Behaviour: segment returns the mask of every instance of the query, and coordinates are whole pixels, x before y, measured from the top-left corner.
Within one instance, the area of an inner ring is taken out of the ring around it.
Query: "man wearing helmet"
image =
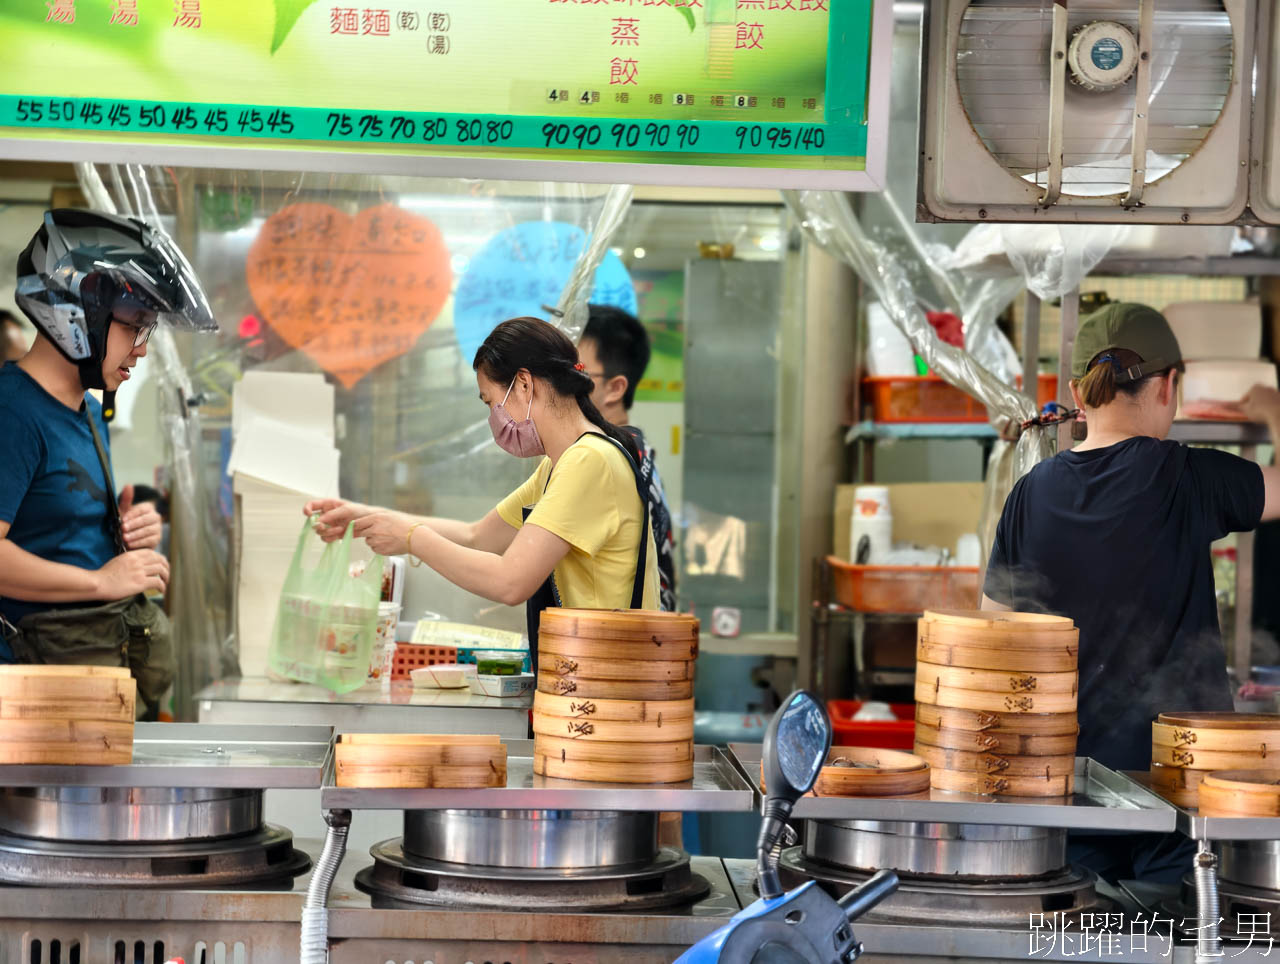
[[[126,648],[136,677],[146,652],[136,659],[129,639],[103,639],[103,627],[123,624],[131,634],[138,619],[153,620],[142,593],[165,590],[169,576],[168,561],[154,550],[161,538],[161,521],[152,504],[132,505],[131,487],[117,500],[111,475],[106,425],[117,389],[127,380],[161,319],[189,329],[216,329],[206,300],[189,265],[169,239],[140,222],[92,211],[57,210],[46,213],[42,226],[18,260],[17,303],[37,328],[35,343],[22,359],[0,366],[0,430],[4,451],[0,468],[0,661],[119,663]],[[155,695],[139,679],[140,691],[149,703]],[[104,391],[102,405],[86,391],[90,388]]]

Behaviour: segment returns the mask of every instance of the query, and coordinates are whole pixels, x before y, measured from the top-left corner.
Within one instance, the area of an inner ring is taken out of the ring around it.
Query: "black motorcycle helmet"
[[[112,313],[119,305],[156,313],[157,320],[185,330],[217,331],[217,325],[197,276],[181,252],[166,235],[137,220],[91,210],[57,209],[46,212],[41,227],[17,260],[16,302],[37,328],[78,369],[84,389],[105,389],[102,371]]]

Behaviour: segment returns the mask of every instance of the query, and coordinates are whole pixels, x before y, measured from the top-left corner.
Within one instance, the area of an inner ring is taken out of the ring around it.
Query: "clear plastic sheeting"
[[[1054,300],[1079,287],[1081,281],[1096,268],[1113,248],[1122,244],[1130,231],[1129,225],[1097,225],[1071,224],[1019,225],[1003,224],[999,226],[1000,244],[1014,269],[1030,291],[1042,300]]]
[[[631,188],[594,185],[135,166],[80,165],[80,184],[93,205],[140,217],[174,237],[202,281],[222,330],[216,336],[158,332],[151,344],[161,399],[157,416],[166,451],[155,453],[173,488],[173,579],[168,596],[181,668],[175,707],[180,717],[191,715],[190,696],[206,683],[235,671],[239,651],[230,628],[234,602],[227,566],[234,498],[225,469],[231,449],[231,389],[246,371],[323,373],[335,387],[335,435],[340,454],[340,490],[344,496],[416,514],[478,519],[527,477],[533,465],[502,453],[492,442],[471,365],[475,349],[495,323],[519,314],[550,318],[577,340],[589,299],[635,310],[635,290],[627,267],[611,246],[611,234],[627,213]],[[467,594],[425,568],[415,570],[403,617],[409,621],[425,608],[450,613],[460,621],[522,629],[523,614]]]
[[[986,405],[991,421],[1003,437],[1016,438],[1016,442],[998,445],[992,455],[992,470],[988,475],[988,496],[980,536],[989,547],[1000,508],[1013,482],[1051,453],[1051,429],[1034,426],[1021,433],[1021,423],[1038,415],[1036,403],[986,368],[969,352],[941,341],[928,321],[904,265],[898,257],[865,234],[846,194],[823,191],[786,192],[783,196],[808,238],[850,266],[880,301],[891,318],[932,371]]]

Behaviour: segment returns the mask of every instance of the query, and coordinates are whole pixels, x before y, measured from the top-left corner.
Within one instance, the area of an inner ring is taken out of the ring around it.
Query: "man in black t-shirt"
[[[629,411],[633,403],[637,387],[649,363],[650,347],[648,333],[636,317],[618,308],[592,304],[589,308],[589,319],[579,342],[579,359],[594,383],[592,401],[607,420],[632,435],[641,455],[640,472],[650,485],[651,524],[658,557],[661,609],[674,612],[676,605],[675,546],[670,512],[661,479],[654,460],[654,450],[638,427],[629,424]]]
[[[1086,417],[1088,441],[1038,465],[1012,488],[999,523],[984,586],[984,608],[1053,613],[1071,617],[1079,629],[1078,755],[1091,757],[1114,770],[1147,770],[1150,764],[1151,722],[1160,712],[1230,710],[1233,706],[1217,612],[1209,544],[1229,533],[1254,529],[1261,520],[1280,516],[1280,472],[1220,451],[1190,448],[1166,439],[1178,405],[1177,381],[1182,362],[1178,343],[1162,314],[1147,306],[1111,303],[1082,322],[1073,353],[1071,391]],[[1250,416],[1268,423],[1280,438],[1280,396],[1268,389],[1254,389],[1243,403]]]

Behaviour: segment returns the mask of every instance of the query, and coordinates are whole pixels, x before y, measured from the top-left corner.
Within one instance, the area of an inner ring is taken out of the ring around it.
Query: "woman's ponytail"
[[[1143,364],[1143,357],[1128,349],[1112,348],[1103,351],[1092,360],[1085,374],[1075,386],[1085,407],[1096,409],[1111,403],[1120,394],[1135,399],[1151,380],[1164,377],[1169,369],[1133,379],[1124,374],[1134,367]]]

